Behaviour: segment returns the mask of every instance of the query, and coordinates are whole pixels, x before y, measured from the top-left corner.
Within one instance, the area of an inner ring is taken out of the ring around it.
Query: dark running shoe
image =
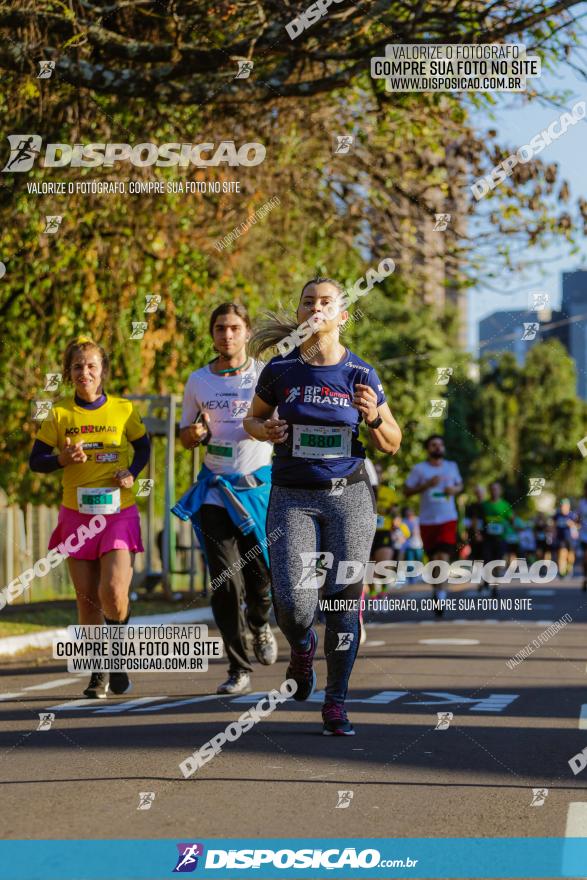
[[[310,646],[306,652],[300,652],[292,649],[290,661],[286,674],[286,679],[293,679],[297,685],[297,691],[292,695],[294,700],[301,701],[308,699],[314,691],[316,684],[316,674],[313,668],[313,660],[318,644],[318,636],[314,629],[310,629]]]
[[[227,680],[218,686],[216,693],[233,695],[250,693],[251,689],[250,676],[245,670],[238,670],[234,672],[230,672]]]
[[[272,665],[278,660],[278,649],[276,640],[268,622],[258,632],[254,634],[253,647],[255,656],[259,663],[266,665]]]
[[[322,709],[323,727],[323,735],[328,736],[348,736],[355,735],[355,731],[349,721],[343,705],[332,703],[325,703]]]
[[[130,692],[132,689],[132,685],[127,674],[123,672],[112,672],[109,679],[110,685],[110,691],[116,695],[121,695]]]
[[[109,686],[104,673],[98,672],[94,672],[91,676],[88,686],[83,692],[84,696],[90,699],[104,699],[107,697]]]

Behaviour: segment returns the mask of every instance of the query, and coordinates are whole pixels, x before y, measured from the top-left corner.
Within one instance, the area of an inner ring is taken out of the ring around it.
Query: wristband
[[[367,427],[371,429],[375,429],[379,428],[383,421],[382,417],[379,415],[371,422],[367,421],[364,423],[368,426]]]

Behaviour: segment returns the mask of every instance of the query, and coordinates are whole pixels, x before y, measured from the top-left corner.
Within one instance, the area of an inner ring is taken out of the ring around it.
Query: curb
[[[10,657],[28,649],[40,650],[52,647],[53,640],[67,638],[67,628],[56,628],[22,635],[9,637],[0,639],[0,658]],[[181,611],[163,615],[141,616],[132,619],[133,624],[190,623],[213,621],[213,615],[210,607],[191,610]]]

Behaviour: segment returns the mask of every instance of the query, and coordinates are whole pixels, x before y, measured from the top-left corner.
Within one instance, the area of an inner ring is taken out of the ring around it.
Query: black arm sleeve
[[[149,461],[151,444],[147,433],[137,440],[131,441],[134,449],[134,455],[133,460],[128,469],[135,479]]]
[[[43,473],[50,473],[62,468],[58,461],[58,455],[53,453],[53,448],[49,445],[37,439],[34,443],[29,460],[29,466],[32,471]]]

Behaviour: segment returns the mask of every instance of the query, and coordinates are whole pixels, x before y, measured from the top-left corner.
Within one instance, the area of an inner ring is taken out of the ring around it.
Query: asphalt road
[[[451,612],[438,622],[429,612],[368,614],[368,641],[361,647],[352,678],[347,710],[358,735],[341,738],[321,737],[320,694],[305,703],[288,702],[216,755],[189,780],[180,775],[179,763],[235,719],[260,696],[233,698],[211,696],[226,670],[223,660],[202,673],[137,673],[132,694],[103,701],[78,700],[87,676],[75,678],[50,657],[5,663],[0,671],[0,776],[3,782],[3,838],[127,838],[302,837],[528,837],[587,836],[587,769],[574,775],[568,761],[587,746],[587,598],[577,580],[540,587],[502,588],[501,598],[531,599],[532,610]],[[265,692],[284,681],[287,658],[284,639],[279,635],[280,659],[274,667],[255,666],[253,681],[256,691]],[[551,639],[537,637],[567,613],[573,620]],[[535,639],[539,645],[527,659],[515,666],[506,662]],[[37,730],[40,712],[56,714],[49,730]],[[439,711],[454,713],[448,729],[437,729]],[[324,686],[325,664],[319,647],[318,687]],[[140,793],[155,793],[148,809],[139,809]],[[403,590],[398,597],[428,597],[430,592]],[[469,589],[453,594],[464,598],[478,595]],[[549,789],[535,798],[532,789]]]

